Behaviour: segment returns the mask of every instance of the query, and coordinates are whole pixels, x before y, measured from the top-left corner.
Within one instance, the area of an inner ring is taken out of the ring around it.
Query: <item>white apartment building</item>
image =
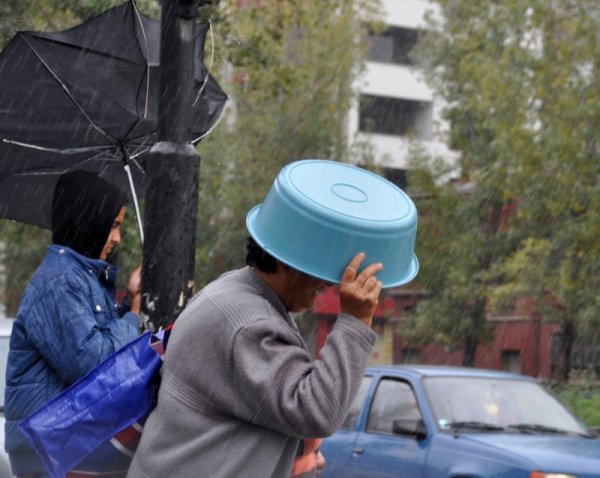
[[[435,98],[419,70],[410,59],[409,52],[416,42],[419,30],[424,28],[424,16],[426,11],[435,9],[427,0],[381,0],[384,10],[384,19],[389,28],[380,34],[371,36],[371,45],[365,72],[361,79],[358,87],[360,95],[349,115],[349,139],[372,143],[377,163],[388,169],[386,175],[400,186],[404,186],[410,137],[417,138],[423,148],[436,155],[454,161],[457,155],[446,147],[444,136],[447,126],[441,119],[441,100]]]

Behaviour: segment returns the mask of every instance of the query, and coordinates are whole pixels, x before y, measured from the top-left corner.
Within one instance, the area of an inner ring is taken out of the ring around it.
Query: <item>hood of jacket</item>
[[[109,235],[114,221],[120,210],[126,203],[127,197],[121,190],[94,174],[86,171],[74,171],[62,175],[56,184],[52,206],[52,243],[66,246],[87,257],[97,259],[100,255]]]

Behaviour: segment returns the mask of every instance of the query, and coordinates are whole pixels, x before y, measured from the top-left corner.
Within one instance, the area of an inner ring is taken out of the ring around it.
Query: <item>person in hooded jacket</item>
[[[128,306],[122,307],[115,301],[115,286],[116,268],[105,261],[120,241],[120,228],[125,215],[126,196],[118,189],[92,173],[77,171],[62,175],[55,189],[52,206],[52,241],[42,262],[32,277],[23,295],[11,335],[6,376],[5,409],[5,447],[8,452],[13,472],[18,477],[47,477],[44,465],[18,427],[20,422],[88,372],[107,357],[137,336],[140,305],[140,267],[131,274],[127,289]]]

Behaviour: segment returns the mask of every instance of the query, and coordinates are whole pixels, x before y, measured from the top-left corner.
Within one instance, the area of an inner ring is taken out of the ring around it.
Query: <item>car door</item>
[[[383,376],[379,381],[369,408],[364,432],[357,434],[352,451],[352,472],[347,475],[355,478],[368,476],[372,478],[414,478],[422,475],[426,457],[428,440],[424,432],[423,418],[414,391],[408,382],[399,378]],[[403,430],[398,430],[400,424],[404,424]],[[414,425],[414,434],[409,430]],[[397,426],[393,427],[396,419]]]
[[[373,376],[366,375],[363,380],[344,421],[336,433],[332,436],[327,438],[323,443],[321,449],[326,461],[326,466],[319,478],[332,478],[337,477],[344,478],[349,477],[352,472],[353,461],[352,458],[352,451],[357,435],[357,427],[360,422],[364,421],[364,405],[373,381]]]

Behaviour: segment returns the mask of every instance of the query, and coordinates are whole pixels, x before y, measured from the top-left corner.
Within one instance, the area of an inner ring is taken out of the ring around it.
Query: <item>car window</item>
[[[372,380],[372,377],[368,376],[365,376],[357,393],[350,407],[349,411],[342,424],[340,428],[342,429],[351,430],[355,429],[361,409],[362,409],[366,396],[368,390]]]
[[[9,347],[9,337],[0,337],[0,406],[3,410],[4,405],[5,391],[5,381],[7,362],[8,353]]]
[[[370,432],[391,434],[393,421],[397,419],[405,419],[416,420],[421,419],[421,413],[419,409],[415,395],[410,385],[406,382],[394,379],[382,379],[377,388],[369,413],[366,430]]]
[[[517,425],[535,425],[555,428],[566,432],[585,433],[585,431],[574,417],[552,396],[536,383],[531,381],[469,377],[428,377],[423,383],[437,423],[443,429],[452,429],[452,423],[463,422],[475,422],[502,427],[509,427]]]

